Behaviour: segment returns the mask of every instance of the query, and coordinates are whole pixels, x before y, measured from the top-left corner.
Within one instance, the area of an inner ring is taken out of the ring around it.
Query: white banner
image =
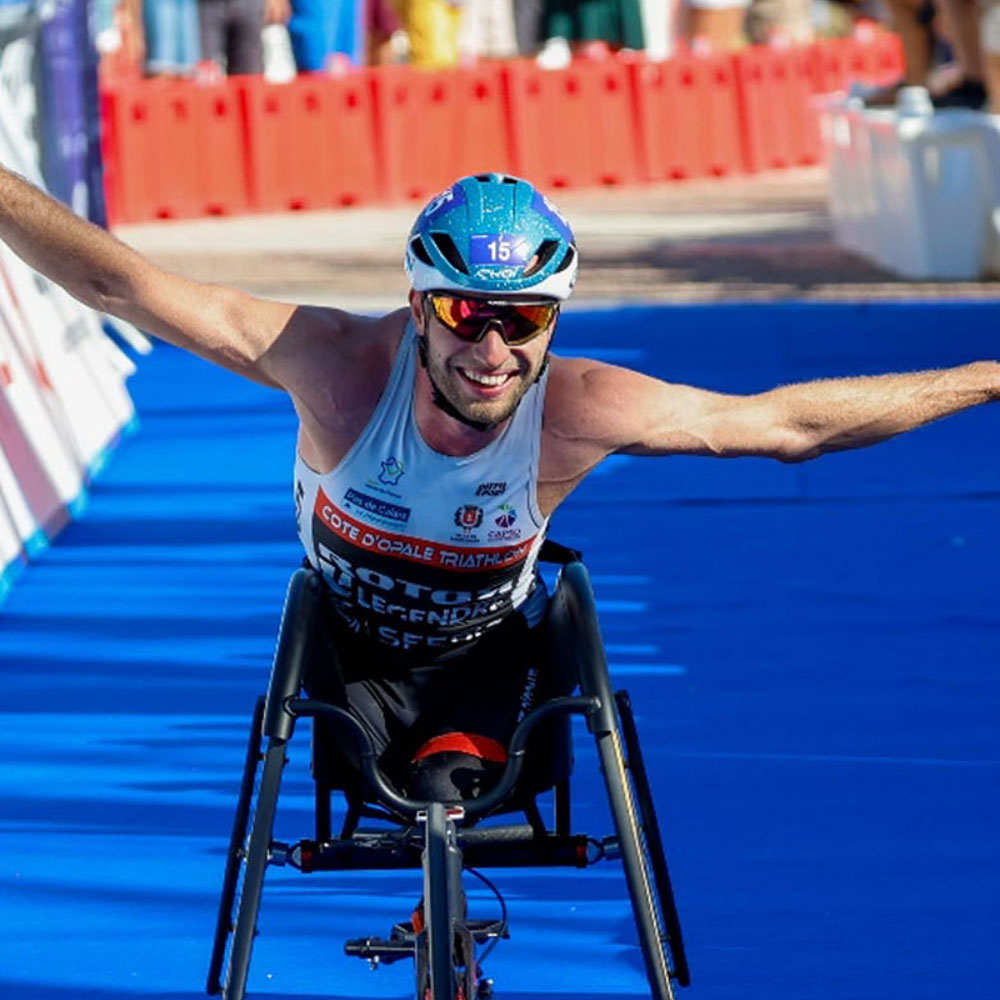
[[[103,331],[99,317],[48,280],[30,269],[5,246],[0,243],[0,600],[9,587],[13,572],[49,540],[83,504],[89,482],[124,429],[134,423],[134,407],[123,383],[134,370],[132,362]],[[30,73],[35,50],[30,38],[20,38],[0,47],[0,161],[41,186],[42,182],[32,124],[38,109]],[[148,340],[121,323],[115,328],[136,350],[148,349]]]

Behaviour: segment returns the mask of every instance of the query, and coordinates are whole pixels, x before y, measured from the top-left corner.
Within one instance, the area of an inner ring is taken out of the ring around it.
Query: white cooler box
[[[933,112],[922,88],[907,88],[905,107],[886,110],[865,109],[852,99],[824,103],[822,120],[829,167],[829,201],[836,242],[907,278],[970,280],[1000,275],[1000,241],[997,234],[1000,210],[1000,117],[959,109]]]

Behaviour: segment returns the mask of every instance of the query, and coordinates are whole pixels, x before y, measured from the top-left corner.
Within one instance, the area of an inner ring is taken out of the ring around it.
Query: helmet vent
[[[450,235],[440,232],[433,232],[430,238],[441,253],[452,267],[464,274],[469,274],[468,269],[458,249]]]
[[[576,252],[575,247],[570,246],[559,265],[556,269],[556,273],[562,272],[572,265],[576,256]]]
[[[433,266],[433,262],[421,238],[418,236],[413,239],[410,244],[410,248],[414,255],[423,263],[428,266]]]
[[[544,268],[552,258],[558,249],[559,245],[559,240],[547,239],[542,242],[532,259],[528,263],[523,273],[525,277],[531,276]]]

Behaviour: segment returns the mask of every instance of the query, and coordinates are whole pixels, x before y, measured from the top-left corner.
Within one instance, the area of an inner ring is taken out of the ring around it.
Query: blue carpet
[[[558,512],[552,536],[583,549],[594,577],[613,673],[632,692],[663,825],[694,972],[691,1000],[939,1000],[991,1000],[1000,981],[1000,684],[995,677],[1000,650],[1000,422],[993,406],[970,412],[869,450],[796,466],[754,461],[612,459]],[[89,508],[18,580],[0,615],[0,659],[5,695],[0,715],[0,992],[24,1000],[195,997],[202,985],[249,713],[266,677],[287,577],[300,560],[290,494],[295,416],[284,397],[165,347],[144,361],[131,384],[143,427],[120,448],[92,490]],[[996,356],[997,306],[991,305],[634,307],[565,315],[559,346],[719,390],[750,391],[801,378],[910,369]],[[612,863],[583,872],[498,873],[511,913],[513,935],[489,960],[499,1000],[593,996],[619,1000],[647,995],[620,872]],[[340,953],[344,937],[385,932],[420,895],[416,874],[311,876],[278,870],[269,875],[251,981],[253,995],[310,998],[404,997],[410,988],[410,970],[397,966],[375,973]],[[307,833],[309,793],[305,743],[292,753],[276,834],[288,840]],[[581,731],[577,799],[583,828],[607,823],[594,758]]]

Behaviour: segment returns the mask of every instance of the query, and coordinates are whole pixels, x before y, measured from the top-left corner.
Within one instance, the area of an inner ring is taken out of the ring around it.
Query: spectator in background
[[[202,60],[214,63],[223,74],[234,75],[259,74],[263,72],[263,51],[261,33],[265,24],[273,21],[283,23],[287,21],[290,14],[288,0],[198,0],[198,9]]]
[[[103,0],[95,6],[95,45],[100,57],[100,72],[103,79],[129,79],[144,74],[146,59],[146,41],[143,20],[142,0]]]
[[[543,34],[546,39],[561,38],[578,45],[595,42],[602,42],[615,49],[626,48],[640,50],[644,48],[644,41],[639,0],[546,0],[543,15]]]
[[[981,10],[976,0],[887,0],[890,24],[900,37],[904,53],[904,73],[901,79],[866,96],[865,105],[873,107],[894,105],[899,88],[906,86],[924,86],[930,90],[933,106],[940,108],[959,107],[980,110],[986,105],[987,95],[984,80],[989,59],[983,52],[980,31]]]
[[[367,65],[385,65],[395,61],[395,54],[392,47],[392,38],[401,26],[388,0],[367,0],[365,7],[365,16]]]
[[[744,27],[747,41],[751,44],[807,44],[814,41],[813,0],[751,0]]]
[[[899,85],[926,86],[932,65],[935,44],[934,31],[935,8],[932,0],[886,0],[890,26],[899,35],[904,55],[904,75],[902,80],[889,91],[893,102]]]
[[[350,64],[361,65],[367,57],[363,0],[291,0],[291,16],[288,27],[296,63],[300,72],[312,72],[327,71]]]
[[[958,80],[946,89],[932,95],[932,103],[938,108],[961,107],[979,110],[985,107],[987,98],[984,82],[984,62],[980,31],[981,12],[977,0],[937,0],[945,34],[952,47],[958,74]]]
[[[542,34],[542,21],[545,5],[543,0],[515,0],[514,11],[516,40],[519,53],[526,56],[534,55],[541,47],[544,40]]]
[[[147,75],[188,76],[193,74],[200,57],[199,22],[197,0],[143,0],[143,19],[145,39],[146,62],[145,67]]]
[[[145,31],[142,0],[123,0],[114,7],[114,23],[117,28],[121,42],[122,57],[127,66],[142,67],[146,60],[146,35]]]
[[[504,59],[514,57],[518,52],[514,19],[513,0],[466,0],[466,8],[459,39],[459,49],[462,60],[482,58]]]
[[[746,19],[750,0],[686,0],[684,36],[693,49],[720,52],[740,47],[746,43]]]
[[[989,107],[993,114],[1000,114],[1000,0],[984,0],[981,25],[981,39],[984,76],[989,102]]]
[[[651,61],[660,61],[669,58],[674,48],[678,30],[677,17],[679,13],[679,0],[640,0],[640,9],[642,20],[645,54]]]
[[[887,25],[899,36],[903,51],[903,75],[900,79],[866,94],[864,98],[865,105],[871,107],[890,107],[895,105],[899,90],[905,86],[929,86],[935,65],[940,59],[940,51],[947,47],[937,31],[937,11],[933,0],[886,0]],[[951,59],[949,48],[944,59]]]
[[[397,9],[409,39],[411,64],[424,68],[437,68],[454,66],[459,63],[459,38],[464,12],[464,0],[396,0]]]

